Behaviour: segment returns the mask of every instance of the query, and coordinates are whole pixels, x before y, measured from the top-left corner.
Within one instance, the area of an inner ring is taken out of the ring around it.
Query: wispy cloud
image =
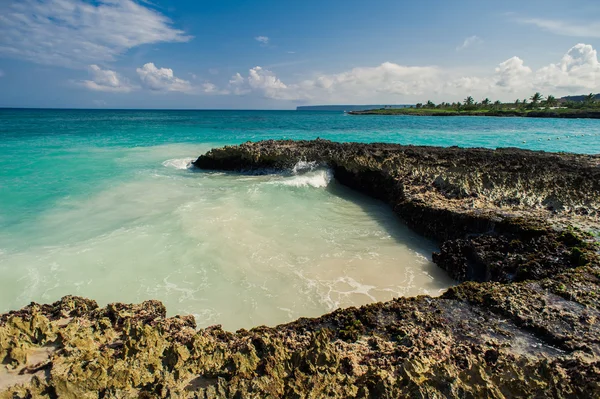
[[[519,22],[526,24],[537,26],[537,27],[555,34],[559,35],[577,37],[596,38],[600,38],[600,22],[582,22],[566,21],[538,18],[531,18],[529,19],[519,19]]]
[[[0,55],[27,60],[36,63],[81,68],[91,64],[114,61],[117,57],[132,48],[145,44],[164,42],[185,42],[192,38],[183,31],[172,27],[172,21],[164,15],[132,0],[99,0],[92,3],[81,0],[22,0],[18,2],[0,2]]]
[[[268,45],[270,41],[270,38],[266,36],[258,36],[254,38],[254,39],[263,45]]]
[[[4,75],[4,71],[0,69],[0,77],[3,77]]]
[[[467,37],[461,45],[456,48],[457,51],[460,51],[466,49],[475,45],[482,44],[483,40],[474,34],[473,36]]]

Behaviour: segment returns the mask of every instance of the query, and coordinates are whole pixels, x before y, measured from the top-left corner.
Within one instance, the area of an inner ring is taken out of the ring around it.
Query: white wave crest
[[[274,182],[272,183],[276,184],[295,187],[309,187],[322,188],[327,187],[329,183],[333,180],[333,174],[331,170],[327,169],[323,169],[294,176],[289,178],[285,178],[282,180]]]
[[[314,161],[309,162],[300,160],[296,163],[292,170],[292,173],[296,175],[297,174],[308,171],[312,171],[316,169],[318,166],[316,162]]]
[[[193,158],[183,158],[179,159],[173,159],[167,160],[162,163],[163,166],[180,170],[184,170],[189,169],[192,167]]]

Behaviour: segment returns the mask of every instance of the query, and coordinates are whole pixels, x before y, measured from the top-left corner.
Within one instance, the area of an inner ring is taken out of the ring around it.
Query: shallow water
[[[481,118],[444,119],[391,117],[359,118],[330,113],[261,112],[73,111],[0,111],[0,311],[18,308],[32,301],[51,302],[69,293],[97,299],[100,304],[158,299],[166,304],[169,314],[194,314],[200,326],[218,323],[229,329],[287,322],[301,316],[317,316],[333,309],[423,293],[436,295],[453,283],[429,259],[435,244],[416,235],[399,222],[387,206],[337,184],[329,171],[301,164],[287,174],[256,176],[202,172],[188,168],[190,161],[211,147],[267,138],[326,138],[343,141],[382,141],[421,144],[494,146],[514,143],[522,137],[554,136],[575,130],[584,134],[556,149],[556,142],[528,140],[532,148],[598,153],[598,121],[559,121]]]

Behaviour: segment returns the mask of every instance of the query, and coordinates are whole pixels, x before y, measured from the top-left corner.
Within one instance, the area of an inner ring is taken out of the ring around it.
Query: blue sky
[[[1,0],[0,5],[0,107],[161,108],[204,108],[287,109],[304,104],[397,104],[427,101],[458,101],[467,96],[505,100],[527,97],[536,91],[557,96],[600,91],[600,66],[596,52],[600,38],[600,5],[597,0],[545,1],[469,1],[441,2],[328,0],[281,1],[127,0]]]

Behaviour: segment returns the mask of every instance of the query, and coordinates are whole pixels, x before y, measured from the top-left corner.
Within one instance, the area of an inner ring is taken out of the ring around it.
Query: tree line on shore
[[[583,97],[583,101],[577,101],[558,99],[551,95],[544,97],[541,93],[537,92],[528,99],[518,99],[511,103],[503,103],[499,101],[492,102],[490,99],[486,98],[478,102],[470,95],[461,102],[454,102],[452,103],[444,102],[436,104],[429,100],[425,103],[419,103],[409,108],[426,109],[442,109],[468,111],[481,110],[498,110],[505,109],[532,110],[544,108],[554,108],[559,107],[573,109],[581,109],[600,108],[600,101],[596,101],[596,95],[592,93]]]

